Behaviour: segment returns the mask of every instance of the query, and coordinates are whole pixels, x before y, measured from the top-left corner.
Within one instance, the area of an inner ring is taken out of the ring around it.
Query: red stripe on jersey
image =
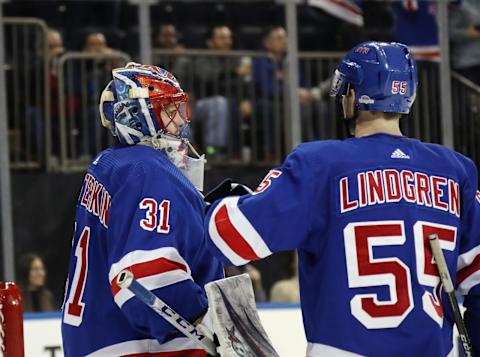
[[[412,50],[413,56],[416,60],[421,59],[434,59],[440,56],[440,52],[435,50],[429,51],[424,51],[426,52],[421,51],[417,51],[413,50],[413,52]]]
[[[207,353],[203,350],[199,350],[195,349],[196,350],[187,350],[175,351],[165,352],[143,353],[132,354],[124,355],[119,356],[121,357],[183,357],[187,356],[192,357],[206,357]]]
[[[188,272],[187,266],[178,262],[162,257],[156,259],[136,264],[126,268],[133,273],[135,279],[138,279],[163,273],[179,269]],[[117,283],[117,278],[119,274],[117,274],[112,281],[111,284],[112,295],[115,296],[121,289]]]
[[[480,270],[480,254],[478,254],[474,259],[470,265],[460,270],[457,274],[457,284],[460,284],[466,279],[474,273]]]
[[[404,7],[408,12],[412,12],[417,10],[418,9],[418,5],[415,0],[405,0],[404,3]]]
[[[342,0],[328,0],[332,3],[351,12],[355,14],[360,15],[362,14],[361,10],[356,6],[353,4],[346,2]]]
[[[216,213],[214,218],[216,227],[219,235],[232,250],[241,257],[246,260],[256,260],[260,259],[252,248],[249,244],[233,225],[229,216],[228,211],[226,205],[223,205]]]

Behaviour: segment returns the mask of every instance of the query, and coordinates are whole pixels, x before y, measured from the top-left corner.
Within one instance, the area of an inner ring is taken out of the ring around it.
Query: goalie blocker
[[[117,282],[122,289],[129,289],[138,298],[174,326],[186,336],[197,343],[211,355],[226,357],[235,357],[239,356],[252,357],[278,357],[277,353],[273,347],[260,321],[256,308],[250,277],[246,274],[219,280],[206,284],[205,288],[209,303],[209,309],[207,314],[199,325],[194,326],[187,321],[156,296],[135,280],[132,273],[125,269],[119,276]],[[216,348],[210,333],[215,333],[218,344]],[[208,324],[203,322],[209,320]]]

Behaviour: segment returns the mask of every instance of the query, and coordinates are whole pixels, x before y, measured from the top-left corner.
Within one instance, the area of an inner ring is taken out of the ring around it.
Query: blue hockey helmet
[[[348,52],[345,58],[341,60],[332,80],[330,95],[335,96],[342,96],[347,94],[348,89],[351,84],[356,92],[355,104],[358,110],[408,114],[416,96],[417,82],[417,72],[415,63],[410,50],[406,45],[399,43],[365,42],[356,46]]]
[[[121,143],[133,145],[145,138],[152,137],[162,133],[180,138],[185,137],[188,133],[187,128],[190,121],[187,95],[181,88],[175,77],[169,72],[159,67],[129,63],[124,67],[112,70],[113,80],[107,86],[102,94],[100,102],[100,114],[103,125],[111,130],[118,138]]]

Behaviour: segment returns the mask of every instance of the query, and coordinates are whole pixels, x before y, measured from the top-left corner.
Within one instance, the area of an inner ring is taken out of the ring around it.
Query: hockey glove
[[[233,182],[230,178],[224,180],[214,188],[205,195],[204,200],[206,204],[206,210],[208,211],[209,207],[217,200],[225,197],[232,196],[240,196],[253,193],[253,192],[248,186],[238,183]]]

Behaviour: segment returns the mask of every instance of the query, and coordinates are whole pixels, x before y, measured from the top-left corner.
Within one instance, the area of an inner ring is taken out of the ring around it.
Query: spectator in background
[[[38,44],[37,54],[39,58],[30,58],[27,71],[15,69],[20,77],[14,84],[10,81],[8,81],[10,92],[14,90],[11,86],[18,86],[23,96],[31,98],[24,104],[28,103],[27,107],[18,108],[21,112],[25,109],[25,122],[20,122],[20,131],[16,130],[12,131],[11,146],[17,155],[31,155],[31,152],[23,152],[21,134],[22,131],[28,135],[27,139],[37,157],[38,162],[43,163],[45,159],[45,137],[46,127],[44,115],[45,109],[44,94],[38,92],[38,86],[33,84],[43,80],[43,72],[39,77],[39,70],[38,66],[45,60],[48,64],[49,70],[49,77],[50,107],[52,119],[51,124],[52,151],[54,155],[58,156],[59,150],[60,132],[58,118],[58,91],[57,87],[58,79],[58,61],[60,56],[65,52],[62,37],[59,31],[52,29],[48,29],[47,34],[47,54],[44,53],[44,43],[39,41]],[[15,102],[11,102],[8,106],[15,106]],[[28,161],[26,156],[22,158]],[[26,84],[34,81],[29,85]]]
[[[207,155],[215,161],[223,160],[227,153],[227,144],[230,139],[228,129],[232,128],[232,138],[238,137],[239,125],[239,113],[241,118],[248,116],[251,112],[248,101],[242,99],[242,91],[243,79],[251,73],[250,58],[242,58],[235,56],[229,56],[228,52],[232,51],[233,43],[232,32],[228,26],[214,26],[210,31],[206,44],[209,50],[224,52],[216,56],[199,56],[195,62],[195,72],[198,80],[195,90],[195,94],[199,98],[194,107],[192,115],[193,122],[197,121],[202,123],[203,139]]]
[[[45,286],[46,280],[46,271],[44,263],[42,259],[39,255],[31,253],[23,255],[19,259],[17,276],[23,299],[23,308],[24,312],[42,312],[55,310],[55,305],[53,295]]]
[[[259,136],[258,141],[265,145],[266,152],[263,158],[267,161],[272,161],[280,159],[281,154],[277,149],[282,146],[281,141],[284,135],[271,135],[275,133],[281,133],[283,129],[284,97],[287,65],[286,61],[288,42],[287,34],[284,28],[280,26],[269,28],[263,38],[263,47],[267,56],[253,59],[253,78],[257,93],[255,110],[259,114],[259,118],[261,122],[256,125],[261,129],[257,132]],[[299,76],[300,86],[298,90],[301,107],[302,132],[308,127],[305,123],[307,119],[305,105],[309,103],[314,99],[310,90],[302,87],[303,81],[302,71],[299,71]],[[305,140],[309,134],[304,131],[303,138]]]
[[[480,85],[480,1],[474,0],[464,0],[451,8],[450,15],[450,33],[452,44],[452,64],[454,69],[467,78],[478,85]]]
[[[180,82],[184,83],[183,87],[185,91],[189,92],[191,89],[189,81],[189,70],[191,69],[192,63],[189,57],[183,56],[181,55],[185,48],[180,42],[180,35],[176,28],[173,24],[162,24],[159,28],[154,40],[155,47],[153,53],[153,62],[170,71],[173,72]],[[159,53],[155,53],[155,49],[163,51]]]
[[[57,61],[58,57],[62,55],[65,51],[62,37],[59,31],[53,29],[49,29],[47,34],[48,48],[48,60],[50,64],[51,71],[55,71],[58,64]]]
[[[86,36],[83,48],[83,52],[88,53],[95,54],[99,54],[103,55],[110,56],[120,55],[119,51],[113,49],[108,46],[107,41],[104,34],[100,32],[92,32]],[[114,68],[121,67],[123,64],[119,58],[112,58],[112,59],[99,62],[103,66],[105,66],[105,70],[109,72]],[[103,83],[102,79],[98,80]]]
[[[285,29],[280,26],[269,28],[262,40],[264,49],[268,54],[268,58],[258,58],[253,61],[253,70],[254,80],[260,92],[269,97],[273,97],[276,95],[283,96],[284,82],[286,78],[286,59],[288,44],[288,38]],[[300,87],[299,90],[300,101],[304,104],[312,100],[311,96],[308,89]],[[301,75],[300,82],[303,83],[303,79]]]
[[[121,67],[125,64],[121,53],[117,50],[110,47],[104,34],[98,31],[89,33],[85,37],[82,51],[88,54],[99,55],[99,58],[88,59],[83,62],[86,66],[77,68],[74,73],[84,73],[80,76],[83,81],[78,85],[86,87],[86,96],[82,90],[82,106],[81,111],[89,110],[87,116],[78,117],[76,123],[78,131],[77,146],[78,160],[87,166],[91,159],[99,150],[103,148],[102,143],[108,143],[110,138],[109,134],[102,129],[97,120],[92,119],[98,117],[98,99],[103,89],[103,85],[111,78],[111,73],[112,69]],[[89,117],[91,120],[84,120]]]
[[[300,303],[300,295],[298,275],[298,260],[297,253],[294,251],[293,256],[292,263],[289,270],[287,278],[282,280],[277,281],[273,286],[270,293],[270,302],[275,303]]]
[[[52,149],[51,156],[51,165],[53,169],[57,169],[59,164],[58,158],[60,155],[60,139],[61,135],[60,128],[60,105],[58,93],[59,77],[58,79],[59,69],[59,59],[65,52],[62,35],[59,31],[50,28],[47,35],[48,47],[48,52],[47,57],[49,65],[50,100]],[[80,106],[80,99],[77,93],[67,93],[64,104],[65,106],[65,113],[67,116],[72,115],[77,112]],[[44,123],[42,123],[42,128],[39,132],[44,133],[45,128],[43,127]]]
[[[392,2],[392,7],[394,18],[394,41],[408,45],[416,60],[440,60],[440,49],[438,41],[437,10],[437,1],[407,0],[409,1],[398,1]]]
[[[180,37],[174,25],[170,24],[164,24],[159,27],[158,33],[155,38],[155,43],[157,48],[161,49],[180,50],[184,48],[179,42]]]

